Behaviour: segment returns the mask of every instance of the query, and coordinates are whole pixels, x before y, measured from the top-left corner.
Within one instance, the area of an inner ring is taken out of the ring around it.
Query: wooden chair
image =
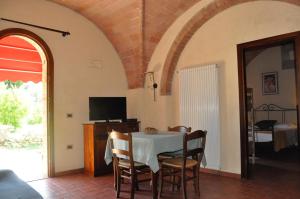
[[[178,151],[176,152],[168,152],[159,154],[158,157],[159,161],[161,161],[168,158],[172,158],[180,156],[182,156],[182,151]],[[177,126],[173,127],[168,127],[168,131],[180,132],[185,133],[191,132],[191,127],[181,126]]]
[[[158,129],[157,129],[153,127],[146,127],[144,130],[145,133],[148,134],[154,134],[158,132]]]
[[[136,162],[133,160],[132,145],[132,137],[131,133],[126,134],[114,131],[112,131],[109,135],[110,142],[109,142],[112,150],[113,158],[113,164],[115,180],[116,192],[116,197],[119,198],[121,189],[121,180],[128,179],[131,181],[131,199],[134,199],[134,193],[136,188],[138,191],[138,184],[139,182],[150,181],[150,178],[145,178],[142,180],[138,180],[138,175],[147,173],[148,171],[150,174],[150,168],[145,165],[141,163]],[[113,140],[121,140],[127,142],[128,150],[114,148]]]
[[[167,152],[159,154],[158,157],[159,162],[161,162],[166,159],[171,158],[179,157],[182,156],[182,150],[174,152]],[[171,131],[185,133],[191,132],[191,127],[181,126],[177,126],[173,127],[168,127],[168,131]],[[173,180],[172,191],[174,191],[175,177],[176,176],[173,176]],[[179,189],[179,185],[177,188]]]
[[[160,177],[160,195],[162,194],[164,181],[173,184],[175,183],[178,187],[182,186],[183,190],[183,198],[185,199],[187,198],[186,187],[186,182],[190,180],[194,180],[194,188],[196,192],[200,196],[199,181],[199,174],[200,164],[203,157],[205,148],[206,136],[207,132],[205,131],[198,130],[191,133],[184,134],[183,145],[183,157],[179,157],[166,159],[161,162]],[[196,148],[192,149],[188,149],[188,142],[196,139],[200,139],[200,146]],[[167,176],[173,176],[178,177],[179,181],[177,182],[173,180],[166,179]],[[193,176],[188,176],[187,173],[191,171]]]
[[[191,132],[191,127],[181,126],[176,126],[174,127],[168,127],[168,131],[183,132],[183,133],[190,132]]]

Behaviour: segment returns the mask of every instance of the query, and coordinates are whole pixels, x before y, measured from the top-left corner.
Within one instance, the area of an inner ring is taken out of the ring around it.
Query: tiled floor
[[[260,166],[254,169],[255,177],[249,180],[240,180],[217,176],[209,174],[201,174],[200,184],[201,188],[201,199],[300,199],[300,172],[293,172]],[[81,174],[76,175],[67,176],[30,182],[29,184],[42,194],[44,198],[59,199],[63,198],[68,199],[76,199],[80,198],[85,199],[104,199],[115,198],[115,195],[113,187],[113,178],[111,175],[94,178]],[[149,184],[145,184],[140,187],[141,191],[136,192],[135,198],[140,199],[151,198],[151,192]],[[182,198],[180,192],[171,192],[167,186],[162,198],[171,199]],[[192,184],[188,185],[188,199],[200,198],[195,195]],[[121,198],[129,198],[129,186],[124,185],[122,189]]]
[[[256,157],[257,155],[256,163],[262,165],[280,168],[287,170],[300,172],[300,151],[299,149],[298,151],[296,147],[291,147],[283,149],[277,152],[276,153],[273,149],[273,144],[271,143],[265,142],[267,143],[256,143]]]

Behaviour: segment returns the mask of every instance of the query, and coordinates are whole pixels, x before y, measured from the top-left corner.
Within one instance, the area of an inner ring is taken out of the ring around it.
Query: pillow
[[[281,128],[285,129],[290,127],[290,125],[288,124],[277,124],[276,123],[275,128]]]
[[[268,129],[272,128],[277,121],[278,120],[262,120],[254,124],[257,126],[261,129]]]
[[[275,128],[280,129],[297,129],[297,125],[293,123],[288,123],[284,124],[277,124],[273,127]]]

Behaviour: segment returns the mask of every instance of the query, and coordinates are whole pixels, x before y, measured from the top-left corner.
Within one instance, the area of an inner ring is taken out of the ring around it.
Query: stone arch
[[[255,1],[259,0],[216,0],[211,3],[205,7],[198,11],[198,13],[187,22],[177,36],[173,42],[169,51],[165,62],[163,68],[161,80],[161,89],[160,91],[161,95],[170,95],[171,93],[172,83],[175,70],[180,56],[184,48],[189,41],[197,30],[202,27],[202,25],[215,16],[230,7],[243,3]],[[300,0],[278,0],[276,1],[284,2],[300,6]],[[270,1],[272,0],[267,0]]]

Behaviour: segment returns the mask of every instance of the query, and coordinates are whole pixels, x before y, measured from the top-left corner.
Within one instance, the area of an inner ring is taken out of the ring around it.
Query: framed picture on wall
[[[262,73],[262,87],[263,95],[274,95],[279,93],[278,88],[278,73],[276,72],[268,72],[266,73]]]

